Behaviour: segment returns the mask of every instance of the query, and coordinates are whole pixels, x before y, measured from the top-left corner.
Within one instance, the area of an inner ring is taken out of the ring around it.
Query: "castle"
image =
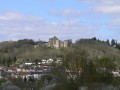
[[[57,48],[67,47],[71,47],[72,43],[72,40],[70,39],[62,41],[60,40],[55,36],[53,38],[49,38],[48,45],[50,47],[56,48],[59,49]]]

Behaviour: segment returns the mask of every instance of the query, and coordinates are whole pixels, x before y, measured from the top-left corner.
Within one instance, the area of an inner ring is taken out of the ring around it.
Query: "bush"
[[[120,77],[114,77],[112,84],[115,86],[120,86]]]
[[[2,89],[3,90],[21,90],[21,89],[14,85],[9,81],[6,82],[1,85]]]
[[[0,85],[5,82],[7,81],[5,79],[1,79],[0,81]]]

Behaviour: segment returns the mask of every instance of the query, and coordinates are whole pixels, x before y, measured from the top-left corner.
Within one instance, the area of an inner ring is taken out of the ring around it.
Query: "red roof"
[[[24,75],[25,76],[30,74],[30,72],[20,72],[20,75]]]

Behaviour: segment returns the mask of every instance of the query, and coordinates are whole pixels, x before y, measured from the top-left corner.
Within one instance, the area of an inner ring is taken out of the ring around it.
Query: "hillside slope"
[[[64,55],[66,50],[69,51],[75,48],[76,47],[81,47],[81,48],[86,50],[88,53],[88,59],[92,59],[93,60],[97,58],[103,57],[105,57],[103,56],[108,57],[115,60],[118,65],[120,65],[120,50],[113,47],[109,45],[107,45],[107,44],[96,40],[88,39],[81,39],[77,41],[76,42],[73,46],[74,47],[66,48],[57,49],[53,48],[50,48],[45,45],[38,43],[35,42],[31,40],[26,40],[26,39],[22,41],[5,42],[1,42],[0,45],[0,64],[6,64],[7,61],[7,63],[14,62],[18,59],[21,58],[28,61],[31,60],[29,61],[33,61],[37,59],[38,59],[53,58],[60,57]],[[39,45],[36,47],[34,46]]]
[[[91,59],[103,57],[106,56],[104,57],[108,57],[115,60],[118,65],[120,65],[120,50],[111,46],[106,44],[106,43],[95,40],[89,39],[82,39],[78,41],[75,43],[75,46],[78,46],[84,49],[88,52],[89,55],[88,58]]]

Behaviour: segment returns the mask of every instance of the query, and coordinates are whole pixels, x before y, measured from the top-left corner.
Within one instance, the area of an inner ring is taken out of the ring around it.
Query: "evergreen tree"
[[[26,75],[24,78],[24,82],[28,81],[27,80]]]
[[[109,39],[107,39],[106,44],[109,45],[110,45]]]
[[[116,44],[116,43],[114,39],[112,39],[111,42],[111,46],[117,45]]]
[[[93,37],[92,40],[97,40],[96,37]]]

